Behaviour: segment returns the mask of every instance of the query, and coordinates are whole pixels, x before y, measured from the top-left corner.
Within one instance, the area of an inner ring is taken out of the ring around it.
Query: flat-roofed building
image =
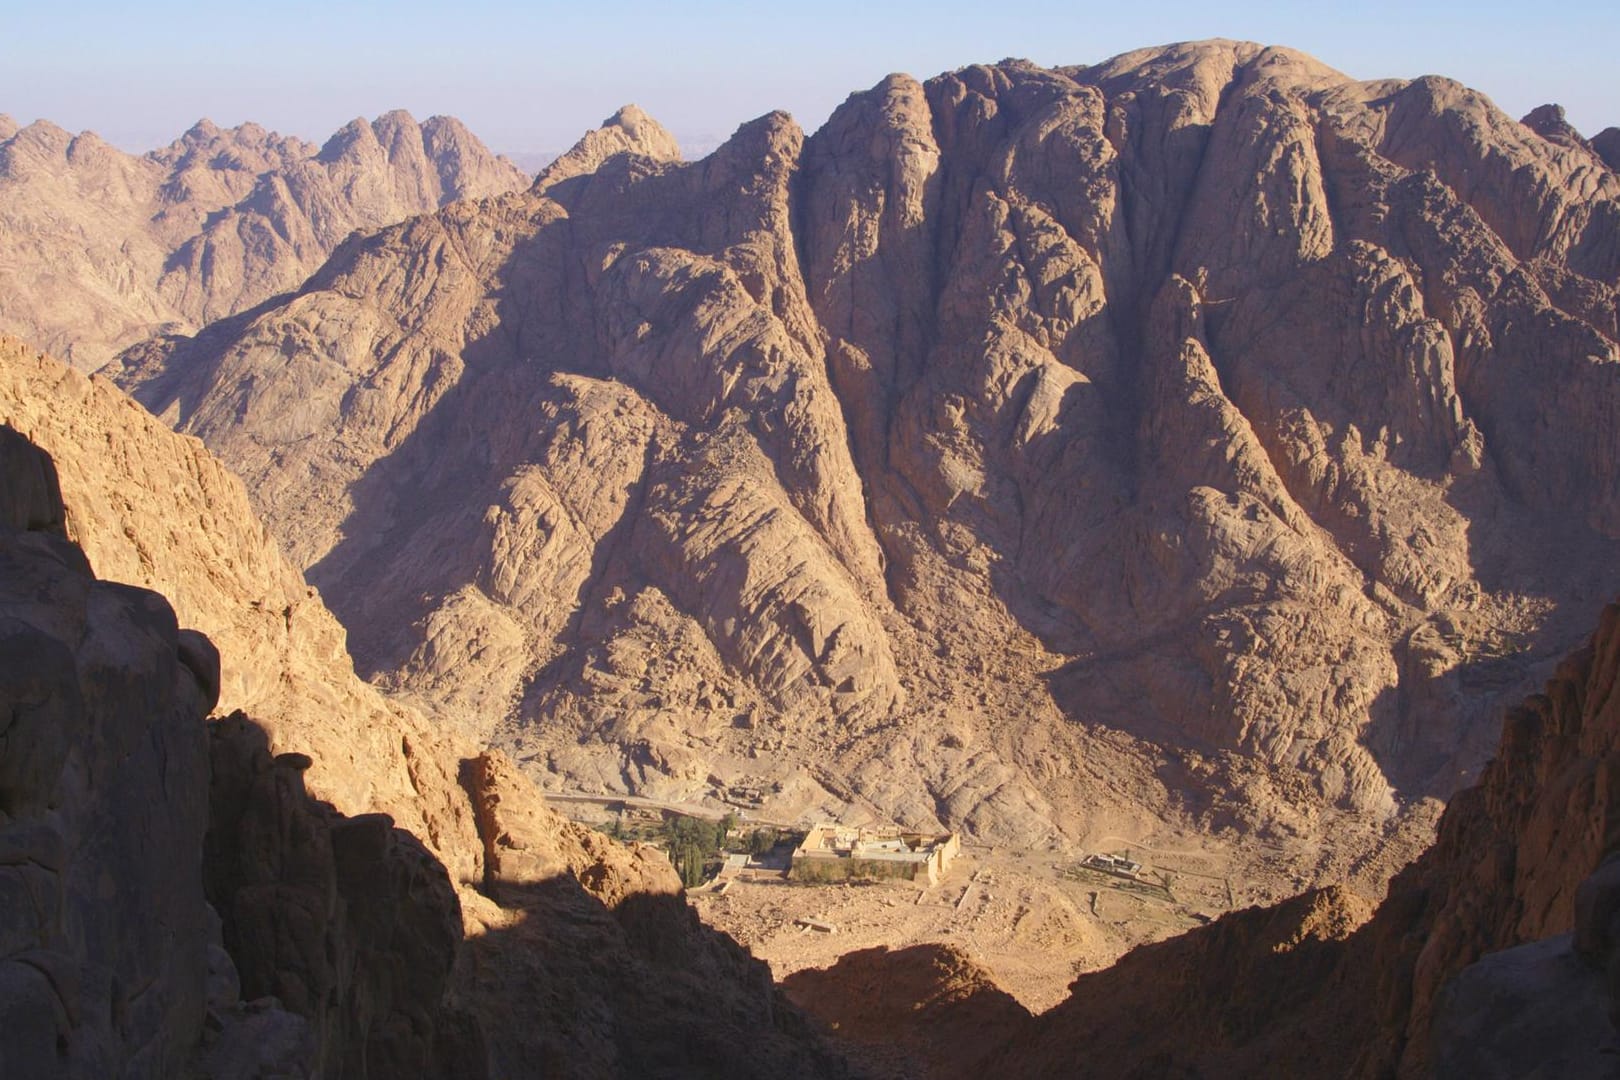
[[[814,825],[792,855],[790,878],[807,881],[829,881],[872,878],[880,879],[923,880],[931,886],[937,883],[961,848],[957,834],[930,835],[893,829],[860,829],[828,823]]]

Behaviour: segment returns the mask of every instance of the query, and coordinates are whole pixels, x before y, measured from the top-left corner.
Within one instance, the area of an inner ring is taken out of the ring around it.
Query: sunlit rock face
[[[447,209],[347,244],[295,294],[188,338],[163,339],[124,353],[117,378],[156,413],[204,441],[242,476],[271,529],[345,624],[363,672],[479,738],[499,740],[548,783],[693,798],[734,782],[763,783],[777,813],[881,817],[1023,845],[1175,821],[1330,848],[1302,868],[1308,878],[1387,871],[1406,808],[1457,787],[1489,752],[1499,708],[1536,685],[1620,582],[1616,289],[1620,276],[1620,180],[1586,142],[1513,121],[1476,93],[1442,78],[1360,83],[1287,49],[1212,41],[1140,51],[1088,68],[972,67],[921,83],[899,75],[851,98],[811,137],[780,113],[750,123],[704,161],[681,163],[666,132],[626,108],[522,193]]]

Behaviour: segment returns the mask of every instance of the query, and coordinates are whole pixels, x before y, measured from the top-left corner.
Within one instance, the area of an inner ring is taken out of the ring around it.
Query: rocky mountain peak
[[[1209,832],[1336,838],[1332,852],[1378,885],[1440,796],[1485,759],[1495,707],[1533,683],[1619,583],[1620,433],[1614,422],[1620,183],[1588,153],[1551,143],[1450,79],[1361,83],[1288,49],[1220,40],[1162,46],[1080,68],[978,65],[919,82],[899,75],[851,98],[809,139],[783,114],[753,120],[706,160],[682,164],[666,131],[628,107],[582,140],[522,197],[457,208],[358,239],[299,292],[209,336],[152,345],[123,366],[125,384],[241,469],[268,520],[347,625],[365,673],[513,751],[551,783],[694,799],[767,771],[784,814],[880,815],[920,828],[959,827],[998,843],[1084,835],[1147,817]]]
[[[200,119],[180,137],[179,142],[187,146],[205,146],[211,144],[221,138],[225,131],[208,118],[204,117]]]
[[[325,165],[347,160],[355,160],[367,154],[381,150],[374,124],[363,117],[356,117],[334,132],[321,147],[316,159]]]
[[[622,129],[628,138],[643,145],[646,156],[673,159],[678,156],[671,146],[672,141],[663,127],[640,107],[633,103],[628,103],[619,109],[603,123],[602,127]]]
[[[422,125],[400,112],[349,124],[320,147],[248,123],[226,130],[204,119],[169,146],[142,156],[124,154],[88,132],[76,138],[44,121],[12,134],[0,146],[0,281],[0,326],[58,350],[85,369],[97,367],[116,349],[156,333],[191,329],[297,287],[337,244],[356,229],[372,230],[457,200],[519,190],[529,182],[520,169],[491,153],[458,123],[441,118]]]
[[[594,172],[608,161],[621,155],[635,155],[657,163],[672,163],[681,161],[679,145],[670,133],[635,104],[626,104],[598,128],[585,134],[572,148],[549,165],[536,177],[533,190],[543,192],[568,179]]]
[[[1564,108],[1557,103],[1548,103],[1537,107],[1523,117],[1520,122],[1546,139],[1571,147],[1584,146],[1585,141],[1574,127],[1567,121]]]
[[[24,161],[40,164],[51,159],[64,158],[74,138],[72,133],[47,120],[38,119],[16,131],[5,143],[7,171]]]
[[[785,167],[795,167],[805,138],[803,131],[790,114],[778,110],[742,124],[716,153],[735,159],[752,159],[756,164],[763,163],[767,171],[775,171]]]

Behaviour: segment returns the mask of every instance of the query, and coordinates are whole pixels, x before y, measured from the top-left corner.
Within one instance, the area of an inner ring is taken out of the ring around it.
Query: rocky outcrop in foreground
[[[37,705],[83,697],[50,681],[74,666],[0,663],[24,703],[0,747],[0,772],[26,793],[1,807],[5,829],[39,808],[47,826],[22,829],[13,878],[39,902],[5,906],[35,936],[6,938],[30,1018],[54,1007],[26,970],[37,947],[60,952],[94,975],[85,992],[112,996],[63,1005],[55,1030],[89,1056],[38,1075],[108,1076],[140,1054],[129,1076],[169,1076],[188,1053],[203,1076],[235,1076],[258,1066],[353,1076],[563,1075],[758,1075],[839,1076],[841,1067],[775,992],[764,965],[696,922],[666,859],[624,847],[557,817],[510,763],[443,736],[354,677],[337,626],[253,518],[241,488],[196,441],[169,432],[113,388],[12,343],[0,355],[0,418],[27,425],[61,462],[48,484],[6,457],[1,496],[34,499],[13,514],[29,558],[49,556],[88,580],[89,566],[69,535],[98,561],[141,580],[175,582],[181,621],[218,628],[218,651],[199,633],[174,631],[175,616],[156,594],[122,585],[73,586],[91,596],[134,597],[140,635],[126,643],[120,622],[98,646],[111,707],[133,709],[108,747],[75,744],[87,721]],[[74,589],[46,587],[20,570],[3,578],[28,604],[19,619],[79,642]],[[56,914],[40,868],[61,868],[60,823],[101,831],[69,837],[103,860],[75,869],[95,885]],[[140,1023],[109,1037],[95,1018],[128,1017],[117,993],[140,998]],[[119,914],[95,914],[107,881],[129,892]],[[216,696],[246,710],[204,727],[201,719]],[[42,1034],[38,1046],[0,1043],[0,1054],[58,1052]],[[173,706],[142,682],[173,680]],[[206,688],[187,697],[179,664]],[[157,820],[165,835],[126,835]],[[108,953],[109,941],[128,932],[131,945]],[[68,778],[52,789],[52,761]]]
[[[1295,874],[1322,883],[1355,872],[1374,888],[1430,824],[1427,807],[1476,775],[1502,708],[1539,685],[1620,585],[1620,411],[1620,180],[1592,144],[1539,120],[1527,127],[1448,79],[1359,82],[1288,49],[1215,41],[1142,50],[1087,67],[975,66],[922,82],[898,74],[851,98],[809,137],[782,113],[759,118],[702,162],[680,162],[667,135],[637,109],[621,111],[519,195],[452,207],[346,245],[293,297],[122,357],[118,379],[173,424],[202,438],[242,475],[270,526],[346,624],[365,674],[499,742],[548,784],[696,799],[735,785],[773,791],[769,813],[888,818],[1021,846],[1179,826],[1282,844]]]
[[[178,1076],[201,1032],[209,996],[210,916],[202,888],[202,842],[208,819],[208,742],[202,722],[218,689],[218,659],[201,636],[180,630],[170,606],[151,592],[94,579],[82,553],[66,538],[57,480],[49,459],[8,428],[0,427],[0,1074],[22,1077]]]
[[[483,876],[482,847],[470,807],[457,779],[461,761],[477,753],[471,742],[460,741],[355,677],[343,631],[257,518],[241,483],[197,441],[176,436],[104,379],[87,377],[15,340],[0,338],[0,422],[12,425],[52,456],[59,472],[69,537],[81,546],[100,576],[158,591],[174,605],[183,623],[206,634],[221,654],[218,709],[245,712],[268,733],[271,753],[303,753],[314,761],[305,778],[311,793],[349,814],[385,813],[429,845],[458,882],[479,882]]]
[[[7,718],[0,744],[0,1074],[19,1077],[487,1076],[476,1023],[446,1000],[461,935],[458,901],[442,865],[382,815],[350,819],[306,795],[299,774],[309,759],[287,754],[271,762],[263,733],[242,716],[205,726],[220,687],[219,654],[201,633],[179,629],[173,610],[157,593],[94,578],[82,552],[68,540],[55,468],[49,458],[8,427],[0,428],[0,712]]]
[[[421,123],[397,110],[369,122],[357,118],[319,146],[248,124],[224,130],[204,119],[168,147],[138,157],[118,150],[89,132],[71,134],[43,119],[21,128],[0,115],[0,332],[17,334],[86,370],[95,370],[121,349],[158,332],[187,332],[297,287],[353,230],[372,230],[465,198],[479,198],[522,188],[530,179],[513,164],[492,154],[457,119],[437,116]]]
[[[985,1071],[993,1054],[1004,1040],[1027,1028],[1032,1017],[1018,1001],[999,987],[966,952],[953,946],[930,944],[895,950],[880,947],[849,952],[828,970],[806,969],[791,974],[782,984],[789,998],[814,1017],[828,1035],[873,1080],[909,1080],[920,1076],[936,1080],[968,1080],[998,1073]]]

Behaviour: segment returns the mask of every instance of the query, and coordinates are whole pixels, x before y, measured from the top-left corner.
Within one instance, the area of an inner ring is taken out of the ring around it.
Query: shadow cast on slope
[[[382,814],[345,815],[306,793],[303,776],[312,759],[296,752],[272,756],[265,729],[239,712],[209,723],[211,768],[209,821],[204,860],[205,892],[221,920],[224,946],[234,961],[245,1001],[276,998],[284,1009],[304,1018],[313,1028],[317,1070],[327,1075],[362,1078],[431,1076],[475,1080],[489,1076],[478,1021],[453,1002],[452,977],[461,935],[461,909],[445,868],[421,842]]]
[[[847,1067],[818,1041],[806,1019],[772,985],[769,968],[728,937],[703,925],[682,895],[634,893],[609,909],[569,874],[538,882],[497,884],[493,892],[508,915],[505,925],[469,937],[471,990],[484,1022],[500,1033],[491,1038],[492,1063],[498,1076],[567,1076],[608,1075],[653,1078],[833,1078],[849,1076]]]
[[[468,919],[443,866],[418,839],[381,814],[347,816],[306,794],[303,777],[312,760],[296,752],[272,756],[266,731],[240,712],[211,723],[212,786],[205,879],[207,895],[221,916],[224,945],[236,964],[244,1000],[274,998],[314,1029],[318,1067],[326,1075],[363,1078],[588,1076],[786,1078],[842,1077],[847,1071],[773,986],[768,967],[726,936],[702,925],[682,894],[631,892],[611,907],[568,872],[526,882],[489,881],[482,896],[467,893]],[[511,846],[527,842],[504,834],[485,842]]]

